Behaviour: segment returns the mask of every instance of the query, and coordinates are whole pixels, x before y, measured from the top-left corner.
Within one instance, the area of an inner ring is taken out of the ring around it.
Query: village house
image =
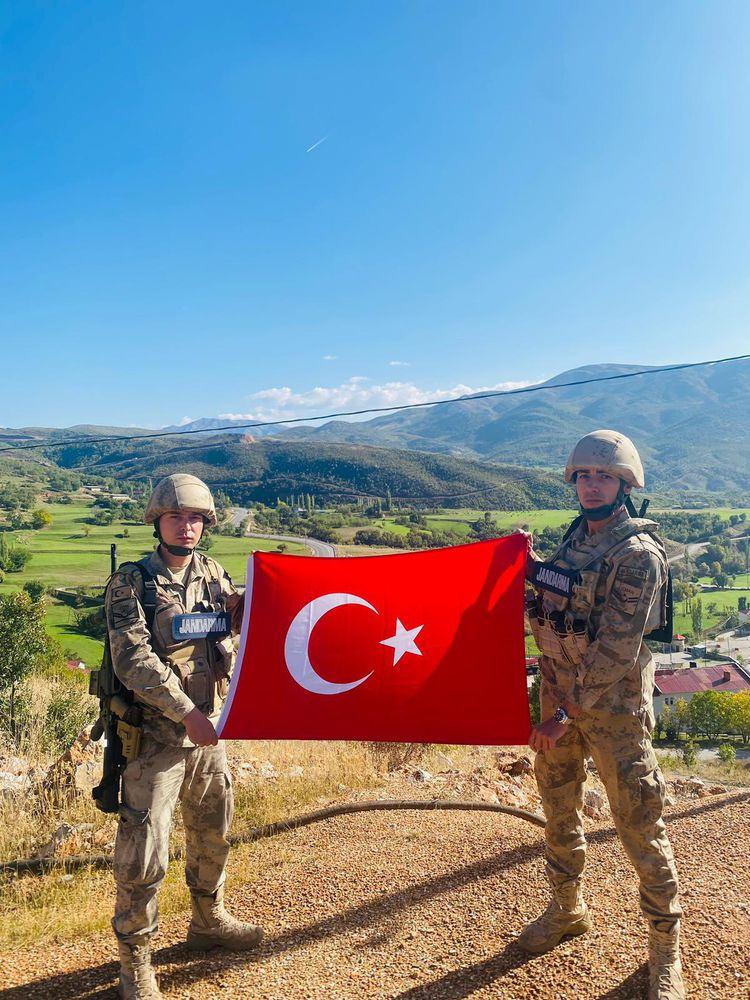
[[[673,706],[678,699],[689,703],[695,693],[711,690],[733,693],[750,690],[750,671],[732,662],[721,662],[699,667],[693,667],[685,669],[660,669],[656,671],[653,703],[655,715],[660,715],[665,705]]]

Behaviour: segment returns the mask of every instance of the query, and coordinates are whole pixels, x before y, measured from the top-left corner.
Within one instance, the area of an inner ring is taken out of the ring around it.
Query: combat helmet
[[[575,473],[582,469],[591,468],[606,472],[622,480],[631,487],[640,488],[644,487],[644,472],[641,460],[635,445],[627,436],[613,430],[601,429],[590,433],[581,438],[571,452],[565,470],[564,478],[566,483],[574,482]]]
[[[614,502],[593,508],[585,508],[581,505],[581,511],[589,521],[598,521],[607,519],[626,502],[626,496],[630,488],[642,488],[644,484],[644,473],[641,459],[633,442],[625,435],[612,430],[601,429],[590,433],[581,438],[572,450],[565,468],[564,478],[566,483],[574,483],[578,472],[584,469],[594,469],[617,477],[620,481],[620,486]]]
[[[197,477],[187,474],[178,473],[166,477],[157,484],[152,493],[145,511],[144,520],[146,524],[155,524],[163,514],[173,511],[192,511],[202,515],[208,528],[214,527],[217,523],[215,507],[213,497],[207,485]]]

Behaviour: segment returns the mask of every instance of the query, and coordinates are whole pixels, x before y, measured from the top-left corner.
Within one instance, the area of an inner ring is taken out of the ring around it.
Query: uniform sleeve
[[[640,653],[644,633],[666,577],[666,571],[659,556],[647,549],[627,551],[610,573],[606,603],[597,632],[578,669],[576,685],[572,700],[575,706],[584,711],[596,708],[597,703],[604,693],[624,677],[633,667]]]
[[[172,722],[180,723],[196,706],[182,688],[175,673],[153,652],[140,596],[140,578],[136,579],[136,575],[121,572],[114,575],[107,590],[105,607],[111,655],[114,670],[119,680],[143,702],[162,713]]]

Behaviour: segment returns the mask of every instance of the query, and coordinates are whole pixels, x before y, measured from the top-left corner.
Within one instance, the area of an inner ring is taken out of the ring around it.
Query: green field
[[[54,519],[50,527],[35,531],[9,532],[8,536],[22,543],[32,551],[32,557],[22,572],[7,574],[0,584],[0,595],[20,589],[27,580],[41,580],[49,587],[72,588],[79,586],[103,586],[108,577],[110,568],[110,543],[117,543],[118,562],[138,559],[152,551],[155,541],[152,528],[144,525],[116,522],[109,526],[86,525],[86,519],[92,515],[88,504],[80,503],[68,505],[53,504],[44,507]],[[101,643],[75,631],[73,610],[57,601],[47,598],[47,622],[50,633],[58,639],[64,649],[68,649],[89,664],[101,658]],[[209,554],[223,565],[237,583],[244,583],[248,555],[254,550],[272,551],[279,545],[273,540],[237,538],[215,535]],[[300,554],[310,551],[301,543],[287,543],[286,552]],[[130,537],[124,539],[121,534],[126,526]],[[84,533],[84,525],[89,529],[88,537]]]
[[[732,590],[723,590],[701,591],[700,595],[703,609],[703,627],[704,631],[712,628],[725,620],[732,612],[737,613],[738,597],[745,596],[750,602],[750,589],[734,589]],[[682,634],[686,633],[693,634],[693,625],[690,613],[685,613],[685,601],[675,603],[674,629],[675,633]],[[716,605],[716,610],[709,612],[709,607],[712,603]]]

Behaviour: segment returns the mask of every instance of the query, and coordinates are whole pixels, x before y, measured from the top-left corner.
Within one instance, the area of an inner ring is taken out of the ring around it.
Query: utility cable
[[[402,411],[462,402],[517,395],[631,378],[644,375],[662,374],[670,372],[746,360],[750,360],[750,354],[735,356],[703,361],[642,369],[636,371],[576,380],[563,383],[545,383],[508,390],[494,390],[471,395],[416,403],[369,408],[325,414],[220,426],[215,428],[202,428],[183,431],[161,431],[128,435],[114,435],[85,438],[72,437],[53,442],[37,442],[30,444],[0,447],[0,453],[11,451],[24,451],[36,449],[62,447],[68,444],[92,444],[108,442],[151,439],[178,435],[216,433],[304,423],[348,417]]]

